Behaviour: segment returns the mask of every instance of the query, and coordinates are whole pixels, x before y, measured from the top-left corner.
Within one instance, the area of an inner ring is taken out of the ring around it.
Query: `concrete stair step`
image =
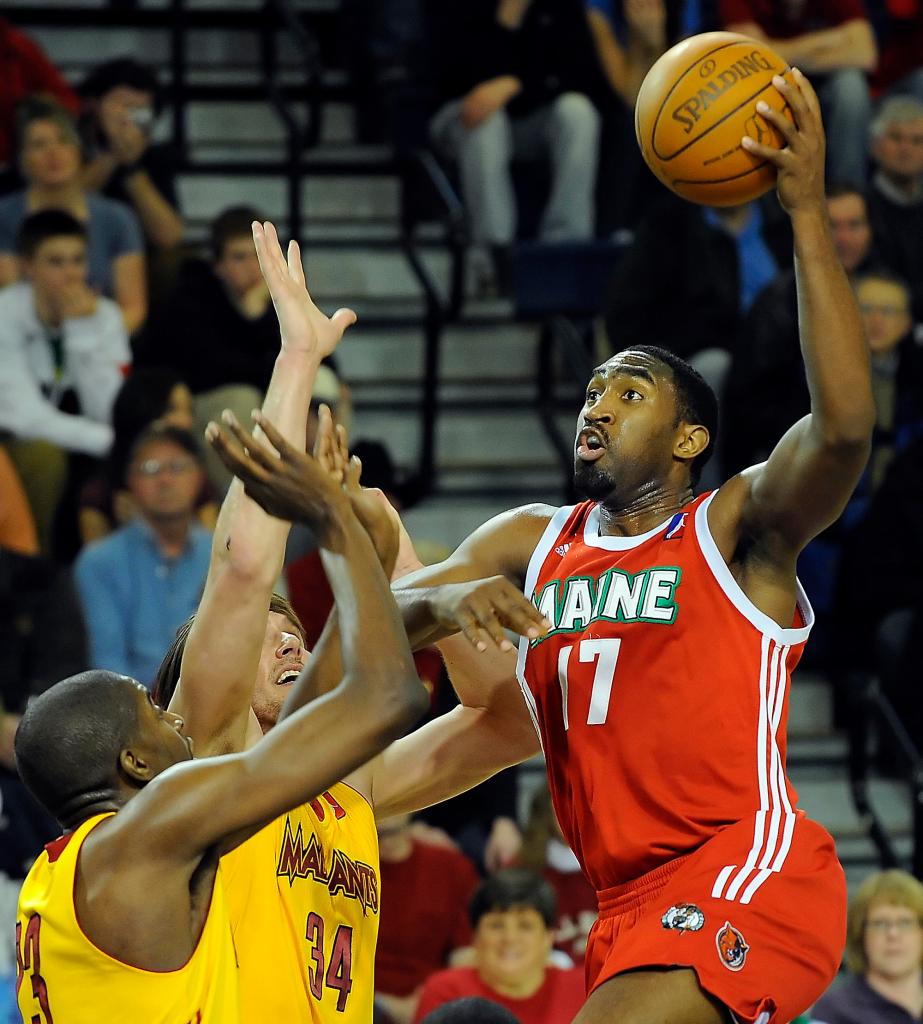
[[[830,735],[833,725],[832,698],[830,686],[824,677],[814,673],[796,670],[793,677],[789,703],[789,735]]]
[[[848,782],[845,777],[829,780],[802,781],[798,786],[799,806],[836,836],[864,836],[866,831],[853,805]],[[875,778],[870,787],[872,804],[888,832],[893,835],[908,835],[911,827],[911,802],[907,785],[892,780]]]

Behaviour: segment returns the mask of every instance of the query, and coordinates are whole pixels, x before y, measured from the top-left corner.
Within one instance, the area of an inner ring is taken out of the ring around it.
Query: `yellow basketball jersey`
[[[130,966],[99,950],[85,935],[77,920],[73,897],[78,854],[88,833],[110,814],[92,816],[72,833],[48,845],[31,869],[20,891],[16,925],[17,1001],[24,1020],[44,1024],[97,1024],[102,1020],[116,1019],[144,1024],[237,1024],[240,1020],[237,970],[219,866],[206,920],[195,950],[187,963],[177,971],[151,972]]]
[[[345,1024],[370,1024],[373,1016],[375,952],[379,920],[379,873],[377,832],[371,806],[357,791],[340,782],[318,798],[283,815],[222,859],[228,905],[240,967],[242,1019],[247,1024],[277,1021],[293,1024],[336,1021]]]

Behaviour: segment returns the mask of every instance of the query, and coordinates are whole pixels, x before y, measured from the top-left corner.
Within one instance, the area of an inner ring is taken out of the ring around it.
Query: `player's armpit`
[[[504,769],[529,759],[542,750],[524,701],[520,700],[520,714],[498,716],[482,709],[458,707],[391,745],[371,765],[371,801],[379,820],[398,814],[414,812],[467,791]]]

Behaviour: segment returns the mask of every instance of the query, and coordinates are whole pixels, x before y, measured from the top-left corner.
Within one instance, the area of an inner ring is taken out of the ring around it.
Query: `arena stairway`
[[[310,289],[323,309],[352,305],[361,318],[338,352],[341,369],[352,390],[355,412],[352,436],[383,440],[404,472],[410,474],[419,463],[421,445],[420,414],[424,374],[426,298],[401,246],[401,183],[387,147],[357,145],[353,109],[336,33],[337,0],[299,0],[298,5],[319,46],[317,67],[307,67],[305,53],[284,32],[279,35],[276,71],[284,91],[302,98],[308,77],[321,101],[318,138],[300,154],[302,231]],[[261,7],[252,0],[189,4],[181,26],[170,20],[168,2],[109,9],[85,0],[64,4],[8,1],[4,13],[38,40],[71,80],[78,81],[93,65],[116,56],[135,55],[157,66],[169,82],[177,29],[185,30],[188,64],[183,122],[188,158],[179,186],[191,244],[203,241],[208,220],[226,206],[245,202],[259,207],[287,233],[290,210],[286,180],[287,132],[263,87],[257,30]],[[566,487],[559,461],[541,423],[534,399],[538,351],[538,326],[514,320],[508,301],[467,302],[458,320],[443,328],[435,445],[435,479],[427,497],[404,514],[412,534],[450,547],[492,514],[527,501],[562,502]],[[830,690],[824,679],[797,672],[791,698],[789,768],[803,807],[833,832],[851,884],[877,865],[876,852],[851,802],[846,775],[846,741],[833,729]],[[887,780],[873,782],[872,799],[902,854],[910,854],[910,807],[905,785]],[[446,290],[451,268],[443,230],[436,223],[421,230],[419,252],[428,272]],[[542,775],[537,761],[521,773],[523,801]],[[555,415],[565,438],[573,431],[574,410]],[[172,129],[169,111],[157,127],[166,138]]]

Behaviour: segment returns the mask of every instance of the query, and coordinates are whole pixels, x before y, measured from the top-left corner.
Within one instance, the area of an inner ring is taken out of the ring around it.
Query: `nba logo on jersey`
[[[564,543],[566,544],[561,544],[554,548],[555,553],[562,557],[563,557],[567,554],[571,547],[570,543]]]
[[[747,945],[741,932],[732,926],[727,920],[723,926],[716,935],[716,944],[719,956],[722,962],[728,969],[736,972],[744,967],[749,946]]]

